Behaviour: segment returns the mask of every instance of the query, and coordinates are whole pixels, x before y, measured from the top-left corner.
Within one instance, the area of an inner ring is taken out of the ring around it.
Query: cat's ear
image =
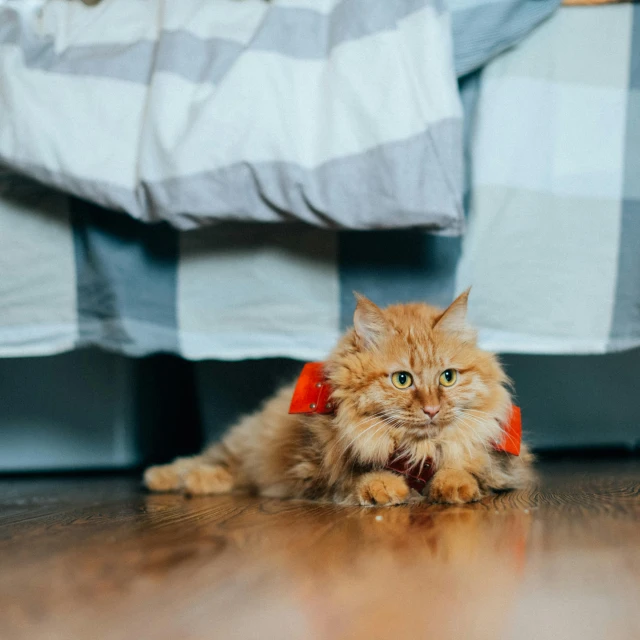
[[[451,303],[451,304],[436,321],[434,328],[447,333],[453,334],[467,342],[475,342],[477,338],[475,330],[468,324],[466,319],[467,313],[468,300],[470,289],[467,289]]]
[[[365,347],[371,347],[377,345],[387,330],[387,325],[381,310],[375,304],[359,293],[353,292],[357,302],[356,309],[354,315],[354,326],[356,334]]]

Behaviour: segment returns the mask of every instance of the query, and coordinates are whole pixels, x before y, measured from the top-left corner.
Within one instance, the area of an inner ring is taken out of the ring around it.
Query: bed
[[[432,224],[381,230],[340,229],[302,219],[266,225],[258,221],[218,220],[216,225],[202,225],[198,216],[190,229],[170,217],[153,225],[89,199],[51,188],[45,176],[8,166],[0,176],[0,348],[8,372],[14,359],[48,356],[86,348],[106,349],[125,367],[128,360],[163,352],[189,361],[205,429],[211,437],[241,412],[250,409],[278,382],[295,373],[300,361],[321,360],[351,320],[354,289],[381,304],[414,299],[445,306],[459,290],[472,286],[470,313],[484,347],[504,354],[525,412],[525,428],[535,446],[546,447],[605,445],[632,448],[639,442],[638,411],[630,402],[640,343],[639,192],[637,182],[640,67],[638,63],[640,14],[633,4],[583,8],[548,6],[515,2],[501,32],[491,26],[474,40],[476,47],[458,45],[479,7],[452,3],[453,64],[458,80],[465,128],[461,135],[465,175],[460,177],[460,200],[464,203],[465,225],[434,229]],[[230,371],[245,382],[243,394],[235,394],[224,381]],[[118,465],[138,464],[144,456],[134,445]],[[487,33],[503,33],[502,38],[487,39]],[[616,389],[603,392],[612,378]]]

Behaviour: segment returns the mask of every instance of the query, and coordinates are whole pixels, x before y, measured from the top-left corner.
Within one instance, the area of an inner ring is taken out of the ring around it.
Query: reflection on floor
[[[188,499],[172,495],[147,495],[133,478],[0,480],[0,637],[4,639],[106,639],[313,638],[456,638],[595,639],[640,638],[640,461],[624,460],[615,462],[557,462],[540,465],[541,485],[535,490],[498,496],[467,507],[422,506],[365,509],[234,496]]]

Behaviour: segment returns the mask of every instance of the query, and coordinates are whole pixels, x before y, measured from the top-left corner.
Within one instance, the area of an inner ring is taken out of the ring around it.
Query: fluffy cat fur
[[[294,384],[282,389],[257,412],[232,427],[221,440],[196,457],[177,459],[171,464],[149,468],[144,475],[145,484],[152,491],[180,491],[190,495],[227,493],[232,490],[246,490],[273,497],[329,500],[344,504],[389,505],[415,500],[403,477],[383,468],[392,454],[402,453],[418,467],[430,458],[436,471],[423,493],[428,502],[464,503],[478,500],[492,491],[524,487],[531,478],[531,455],[524,444],[519,457],[493,450],[492,443],[500,440],[511,403],[508,379],[495,356],[477,348],[475,333],[466,322],[468,292],[464,292],[445,311],[423,304],[401,304],[382,309],[358,294],[353,328],[347,331],[325,363],[325,373],[333,391],[331,399],[336,409],[333,415],[288,415]],[[391,374],[399,371],[410,372],[414,383],[407,389],[397,389],[391,382]],[[450,387],[440,385],[439,378],[446,369],[457,370],[457,383]],[[440,408],[433,420],[425,411]]]

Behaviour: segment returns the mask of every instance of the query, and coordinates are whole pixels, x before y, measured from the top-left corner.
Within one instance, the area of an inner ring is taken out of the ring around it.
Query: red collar
[[[404,476],[407,483],[410,487],[421,493],[435,472],[433,461],[430,457],[423,462],[422,466],[417,465],[409,466],[409,459],[406,457],[397,457],[394,453],[385,466],[385,469],[389,470]]]
[[[302,413],[309,414],[330,414],[334,412],[334,408],[331,402],[331,388],[324,375],[324,362],[313,362],[305,364],[296,385],[289,410],[290,415]],[[519,407],[512,405],[512,410],[508,422],[502,425],[503,429],[503,437],[501,442],[495,444],[493,449],[514,455],[519,455],[520,451],[522,427],[521,422],[521,412]],[[413,477],[417,480],[426,483],[433,473],[433,465],[425,463],[422,472],[418,475],[411,475],[407,469],[406,464],[392,456],[386,467],[401,473],[409,478]]]

